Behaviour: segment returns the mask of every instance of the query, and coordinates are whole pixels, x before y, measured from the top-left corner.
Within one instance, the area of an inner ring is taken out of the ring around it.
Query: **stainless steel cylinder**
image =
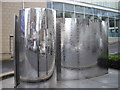
[[[108,30],[107,25],[105,21],[98,21],[100,20],[95,21],[91,21],[88,19],[69,18],[64,18],[66,19],[57,19],[57,23],[58,21],[60,23],[61,35],[61,58],[62,58],[61,62],[61,66],[65,68],[62,71],[62,78],[67,79],[69,74],[69,79],[75,79],[93,77],[105,74],[106,72],[107,74],[107,65],[108,47],[108,41],[107,32]],[[70,69],[74,69],[75,70],[70,70]],[[67,72],[67,75],[65,75],[66,74]],[[79,69],[81,70],[78,70]]]
[[[55,63],[55,49],[56,31],[56,13],[54,10],[42,8],[27,8],[22,10],[21,9],[19,16],[20,27],[19,34],[19,70],[20,79],[23,80],[29,81],[39,80],[45,79],[51,76],[52,75]]]

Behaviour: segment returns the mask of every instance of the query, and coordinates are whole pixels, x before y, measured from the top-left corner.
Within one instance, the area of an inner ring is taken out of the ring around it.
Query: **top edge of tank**
[[[56,11],[56,10],[48,8],[44,8],[37,7],[33,8],[25,8],[18,11],[29,10],[27,9],[31,10],[29,9],[34,9],[38,10],[42,9],[46,10],[45,9],[49,10]]]

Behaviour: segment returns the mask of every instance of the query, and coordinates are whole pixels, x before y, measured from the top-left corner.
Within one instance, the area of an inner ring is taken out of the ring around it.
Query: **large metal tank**
[[[95,20],[97,21],[91,21],[88,19],[69,18],[62,19],[58,18],[60,19],[57,19],[57,23],[59,23],[59,25],[57,25],[57,28],[61,30],[61,67],[62,67],[61,71],[61,75],[62,79],[82,79],[103,75],[108,72],[107,67],[108,46],[108,39],[107,32],[108,30],[107,25],[105,21]]]
[[[54,10],[42,8],[25,8],[27,9],[20,10],[19,19],[19,25],[18,32],[16,36],[18,36],[16,43],[18,43],[18,47],[17,45],[18,50],[14,53],[19,53],[19,61],[17,62],[19,66],[17,70],[18,70],[17,72],[20,78],[20,80],[32,82],[42,80],[44,80],[50,77],[52,74],[54,70],[55,62],[55,53],[56,29],[56,13]]]

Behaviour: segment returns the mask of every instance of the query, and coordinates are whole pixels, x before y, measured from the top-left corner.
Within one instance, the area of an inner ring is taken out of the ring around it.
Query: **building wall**
[[[18,2],[3,2],[2,5],[2,59],[6,60],[11,58],[10,45],[10,35],[13,35],[14,25],[14,14],[18,15],[20,9],[22,9],[22,3]]]
[[[0,40],[0,44],[1,43],[3,44],[1,45],[0,46],[2,49],[0,53],[1,56],[2,54],[2,58],[0,60],[7,60],[11,59],[10,44],[10,36],[13,36],[14,34],[13,35],[14,31],[14,14],[18,15],[19,14],[19,10],[23,8],[23,3],[21,2],[2,2],[2,11],[1,10],[0,12],[2,12],[2,26],[1,25],[2,29],[2,35],[0,32],[0,37],[2,37],[2,40]],[[46,7],[46,3],[44,2],[25,2],[24,4],[24,8],[42,7],[42,8],[45,7]]]
[[[1,21],[2,17],[2,12],[1,14],[2,10],[2,3],[0,1],[0,53],[3,53],[2,52],[2,19]],[[2,59],[2,55],[0,54],[0,61]]]
[[[25,2],[24,4],[24,8],[31,8],[29,7],[33,8],[38,7],[45,8],[46,6],[46,2]]]

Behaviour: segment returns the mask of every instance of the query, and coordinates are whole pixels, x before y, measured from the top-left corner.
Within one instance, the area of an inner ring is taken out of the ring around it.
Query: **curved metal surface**
[[[107,31],[107,27],[105,21],[99,22],[101,21],[93,22],[89,22],[89,20],[87,19],[76,19],[66,18],[64,23],[65,26],[64,37],[61,42],[64,42],[64,44],[62,48],[64,48],[64,55],[62,56],[65,56],[63,61],[62,59],[62,61],[65,66],[76,67],[90,67],[90,66],[98,64],[98,60],[101,59],[107,59],[108,51]]]
[[[78,79],[77,77],[84,78],[88,77],[92,77],[102,75],[106,73],[107,73],[107,64],[108,48],[108,44],[107,29],[108,31],[107,25],[105,21],[98,21],[100,20],[90,22],[88,19],[69,18],[68,18],[64,18],[66,19],[57,19],[57,22],[61,22],[61,28],[60,26],[61,32],[61,59],[62,57],[61,66],[67,68],[64,70],[63,68],[62,73],[62,78],[66,78],[73,79],[71,78]],[[77,70],[71,71],[66,69],[82,69],[78,71],[75,71]],[[68,75],[72,74],[72,76],[68,77],[70,76],[66,76],[66,72]],[[99,69],[99,73],[98,71]],[[79,76],[76,76],[77,75]]]
[[[20,77],[21,79],[26,81],[29,80],[40,80],[44,78],[48,78],[48,76],[51,76],[51,72],[53,72],[55,63],[55,49],[56,31],[56,13],[54,10],[42,8],[29,8],[21,10],[19,16],[20,14],[19,22],[20,20],[20,46],[19,44],[20,56],[19,63],[20,63],[19,67]]]

